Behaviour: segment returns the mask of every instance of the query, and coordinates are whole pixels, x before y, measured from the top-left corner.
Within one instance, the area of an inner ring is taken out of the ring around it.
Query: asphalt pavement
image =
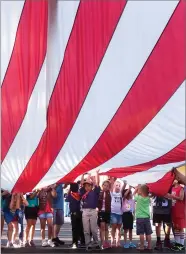
[[[71,244],[72,238],[72,233],[70,221],[70,218],[65,218],[65,223],[61,229],[59,236],[61,240],[65,241],[65,245],[61,247],[52,248],[50,247],[41,247],[41,241],[40,230],[39,221],[37,222],[35,235],[34,239],[35,245],[36,243],[36,248],[20,248],[16,249],[6,248],[2,248],[2,253],[32,253],[36,254],[47,253],[85,253],[85,250],[81,249],[72,250],[69,246]],[[97,253],[101,252],[106,253],[139,253],[139,251],[135,249],[114,248],[110,249],[91,251],[91,253]],[[3,246],[6,246],[7,238],[6,236],[7,232],[7,228],[6,224],[4,230],[3,235],[1,241]],[[139,244],[139,238],[135,233],[135,223],[134,225],[134,232],[133,239],[135,244]],[[155,230],[153,226],[153,233],[152,237],[153,243],[153,248],[155,245],[156,239]],[[174,253],[171,250],[165,249],[164,250],[161,253]],[[121,245],[123,245],[123,236],[122,234],[121,241]],[[153,253],[160,253],[157,251],[153,250]],[[164,234],[162,230],[162,237],[163,235]],[[147,250],[146,253],[148,253]]]

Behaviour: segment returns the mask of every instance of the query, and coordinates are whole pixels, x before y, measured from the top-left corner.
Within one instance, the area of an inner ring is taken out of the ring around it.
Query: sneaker
[[[71,248],[73,249],[77,249],[77,244],[72,244]]]
[[[48,246],[48,242],[46,240],[42,240],[42,247],[47,247]]]
[[[110,248],[112,246],[108,243],[110,242],[104,242],[102,246],[104,250],[105,249]]]
[[[49,241],[48,239],[48,246],[52,247],[56,247],[55,243],[50,239]]]
[[[123,247],[126,249],[127,249],[131,246],[127,243],[125,243]]]
[[[9,248],[13,248],[13,244],[12,243],[8,241],[6,247]]]
[[[185,250],[185,246],[181,244],[177,243],[175,243],[175,247],[176,245],[180,250],[181,251]]]
[[[21,246],[19,244],[13,243],[13,248],[19,248]]]
[[[180,247],[179,247],[176,245],[175,245],[171,247],[171,250],[177,252],[181,251]]]
[[[158,250],[162,250],[162,242],[161,241],[157,241],[156,244],[155,248],[153,249]]]
[[[36,247],[35,243],[34,243],[32,239],[29,243],[29,246],[32,247]]]
[[[22,248],[24,247],[24,244],[22,240],[19,240],[19,247]]]
[[[29,242],[28,241],[24,243],[24,247],[26,248],[30,247]]]
[[[57,238],[52,239],[53,242],[58,244],[59,245],[64,245],[65,243],[66,242],[62,241],[57,237]]]
[[[132,242],[130,242],[129,247],[130,248],[136,248],[136,245]]]

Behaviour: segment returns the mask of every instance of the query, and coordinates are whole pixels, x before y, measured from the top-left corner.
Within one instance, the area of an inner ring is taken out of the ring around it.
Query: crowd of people
[[[172,187],[165,197],[159,197],[152,193],[149,193],[149,187],[145,184],[136,186],[138,187],[127,186],[127,182],[111,177],[104,181],[100,187],[99,170],[94,178],[89,174],[83,175],[81,181],[75,183],[71,183],[67,194],[64,200],[69,203],[69,207],[72,227],[72,248],[102,249],[120,247],[121,245],[121,229],[123,226],[124,242],[123,248],[136,248],[140,251],[146,250],[152,251],[152,227],[150,219],[150,205],[153,204],[153,223],[155,226],[157,239],[155,249],[160,250],[164,247],[176,251],[180,251],[184,250],[185,209],[185,194],[184,190],[185,182],[185,178],[175,169],[176,178]],[[66,244],[57,237],[64,222],[63,194],[63,190],[66,186],[57,184],[23,195],[23,193],[10,194],[8,191],[2,190],[1,209],[1,235],[3,231],[5,221],[8,226],[7,239],[8,237],[7,247],[34,247],[34,236],[37,217],[40,221],[41,237],[42,241],[41,245],[44,247],[48,246],[55,247]],[[133,242],[133,226],[136,218],[136,233],[139,237],[139,246]],[[161,239],[161,226],[164,225],[165,239]],[[23,221],[24,215],[27,223],[25,230],[23,227]],[[174,236],[174,242],[170,241],[171,229]],[[45,234],[47,224],[48,230],[48,241]],[[111,230],[111,239],[109,242],[109,227]],[[19,237],[19,245],[16,244],[17,237]]]

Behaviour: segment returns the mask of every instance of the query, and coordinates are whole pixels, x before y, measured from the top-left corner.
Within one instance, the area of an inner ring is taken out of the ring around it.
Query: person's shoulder
[[[100,186],[95,185],[97,186],[94,187],[94,191],[98,192],[102,191],[101,190]]]

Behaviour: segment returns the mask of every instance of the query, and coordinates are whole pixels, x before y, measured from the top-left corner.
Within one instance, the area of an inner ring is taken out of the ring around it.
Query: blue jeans
[[[122,215],[117,214],[113,213],[111,213],[111,219],[110,223],[113,224],[119,224],[117,225],[122,224]]]

